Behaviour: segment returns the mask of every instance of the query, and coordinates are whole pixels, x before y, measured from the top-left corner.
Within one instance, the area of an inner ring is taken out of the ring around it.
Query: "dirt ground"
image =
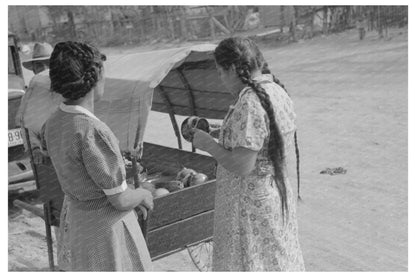
[[[261,46],[272,70],[285,85],[292,97],[296,106],[301,163],[301,195],[303,200],[298,207],[300,239],[307,271],[408,271],[408,142],[407,138],[408,122],[407,110],[408,100],[408,42],[407,29],[390,30],[389,39],[378,40],[376,33],[369,33],[364,41],[359,41],[356,30],[277,47],[270,44]],[[25,211],[9,207],[9,271],[33,271],[48,270],[48,262],[45,237],[44,222]],[[175,147],[176,141],[168,116],[152,112],[145,135],[145,141]],[[196,271],[187,253],[183,251],[155,262],[155,270],[160,271]],[[347,170],[345,174],[335,175],[319,174],[323,169],[341,167]],[[289,162],[292,173],[292,184],[295,190],[295,179],[294,149]],[[113,49],[116,53],[125,50]],[[25,196],[27,200],[34,195]]]

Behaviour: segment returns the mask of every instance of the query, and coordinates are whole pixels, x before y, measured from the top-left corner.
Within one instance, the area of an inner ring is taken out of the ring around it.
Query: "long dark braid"
[[[259,66],[259,51],[257,47],[250,39],[236,37],[223,40],[215,50],[214,55],[217,64],[227,70],[234,64],[236,72],[243,83],[251,87],[259,99],[262,106],[266,112],[269,119],[269,125],[270,133],[268,145],[268,153],[269,157],[272,162],[275,172],[274,176],[281,201],[281,208],[284,222],[287,215],[288,208],[287,197],[287,193],[284,170],[285,160],[284,140],[278,124],[275,119],[275,113],[269,96],[261,86],[251,78],[251,73],[257,69],[262,69]]]
[[[275,180],[279,193],[282,204],[282,214],[285,215],[285,213],[288,209],[287,198],[287,193],[284,172],[285,157],[284,154],[284,140],[277,123],[275,119],[275,113],[269,96],[261,85],[253,80],[250,73],[249,67],[243,65],[243,69],[241,70],[236,69],[241,81],[251,87],[258,97],[263,108],[266,112],[269,119],[269,125],[270,133],[268,147],[268,153],[271,161],[272,161],[275,171]]]
[[[298,200],[302,200],[300,196],[300,153],[298,145],[297,136],[297,131],[295,131],[294,136],[295,150],[296,158],[297,178],[297,180]],[[262,70],[261,69],[262,74],[268,74],[272,75],[273,79],[273,81],[285,90],[285,91],[288,95],[290,98],[290,95],[284,85],[275,76],[270,70],[268,66],[268,64],[264,59],[263,55],[260,54],[258,57],[260,65],[261,65],[261,61],[263,61]]]

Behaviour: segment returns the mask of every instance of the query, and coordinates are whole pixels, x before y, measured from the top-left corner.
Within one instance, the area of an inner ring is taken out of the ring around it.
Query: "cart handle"
[[[14,200],[13,203],[14,205],[18,207],[29,211],[37,216],[38,216],[44,220],[45,220],[45,218],[44,214],[43,209],[40,208],[22,201],[18,200]]]

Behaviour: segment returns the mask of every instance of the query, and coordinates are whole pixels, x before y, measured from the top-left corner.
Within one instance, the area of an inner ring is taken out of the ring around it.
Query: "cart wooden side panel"
[[[150,253],[153,260],[163,257],[172,253],[183,249],[187,246],[203,241],[211,239],[213,234],[214,203],[215,197],[215,180],[207,183],[192,187],[155,199],[155,208],[146,223],[145,233]]]
[[[183,249],[188,246],[211,238],[213,233],[213,219],[215,188],[215,173],[216,163],[214,159],[207,156],[148,143],[144,143],[143,165],[155,171],[168,169],[172,173],[178,172],[182,166],[189,167],[206,174],[210,180],[206,183],[181,190],[153,200],[155,208],[146,221],[141,223],[144,235],[147,239],[148,246],[152,259],[157,259]],[[34,165],[35,177],[42,201],[49,204],[51,225],[58,226],[64,195],[60,187],[58,179],[50,160],[46,165]]]
[[[152,144],[145,143],[142,164],[147,168],[153,169],[156,171],[169,171],[169,173],[176,173],[184,166],[206,174],[210,181],[202,184],[184,189],[154,200],[154,210],[149,217],[147,221],[142,224],[143,231],[146,238],[151,257],[154,260],[161,258],[170,254],[183,249],[187,246],[203,241],[211,239],[213,234],[213,226],[214,206],[216,182],[215,183],[216,161],[211,157]]]
[[[188,246],[195,244],[212,239],[213,231],[214,209],[195,216],[174,223],[152,231],[147,234],[147,240],[148,246],[152,260],[156,260],[164,257],[181,250]]]
[[[215,179],[216,171],[216,161],[211,157],[181,150],[144,142],[142,162],[144,167],[150,170],[150,173],[155,172],[162,172],[175,174],[181,170],[182,166],[194,169],[207,175],[209,180]]]

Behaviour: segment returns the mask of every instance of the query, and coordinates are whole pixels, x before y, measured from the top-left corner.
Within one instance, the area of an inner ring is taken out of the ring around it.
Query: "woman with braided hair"
[[[223,121],[218,142],[208,134],[200,130],[195,130],[193,142],[194,146],[211,154],[218,161],[213,244],[213,271],[305,271],[304,263],[298,237],[298,226],[296,212],[297,199],[293,193],[288,178],[285,158],[286,154],[285,150],[291,145],[296,127],[292,101],[282,87],[274,81],[272,75],[263,73],[270,73],[262,55],[255,43],[249,39],[236,37],[223,40],[216,48],[214,54],[220,77],[227,88],[236,100]]]
[[[144,211],[153,209],[153,199],[150,192],[141,188],[133,190],[127,187],[124,163],[116,138],[107,125],[94,116],[94,102],[102,98],[104,83],[104,71],[103,62],[106,58],[95,47],[88,44],[68,41],[57,44],[52,52],[50,63],[51,90],[62,95],[65,100],[46,122],[44,130],[45,145],[57,174],[59,182],[68,202],[67,210],[62,211],[61,222],[64,240],[68,242],[68,249],[63,249],[72,271],[147,271],[152,269],[150,256],[133,208],[138,206]]]

